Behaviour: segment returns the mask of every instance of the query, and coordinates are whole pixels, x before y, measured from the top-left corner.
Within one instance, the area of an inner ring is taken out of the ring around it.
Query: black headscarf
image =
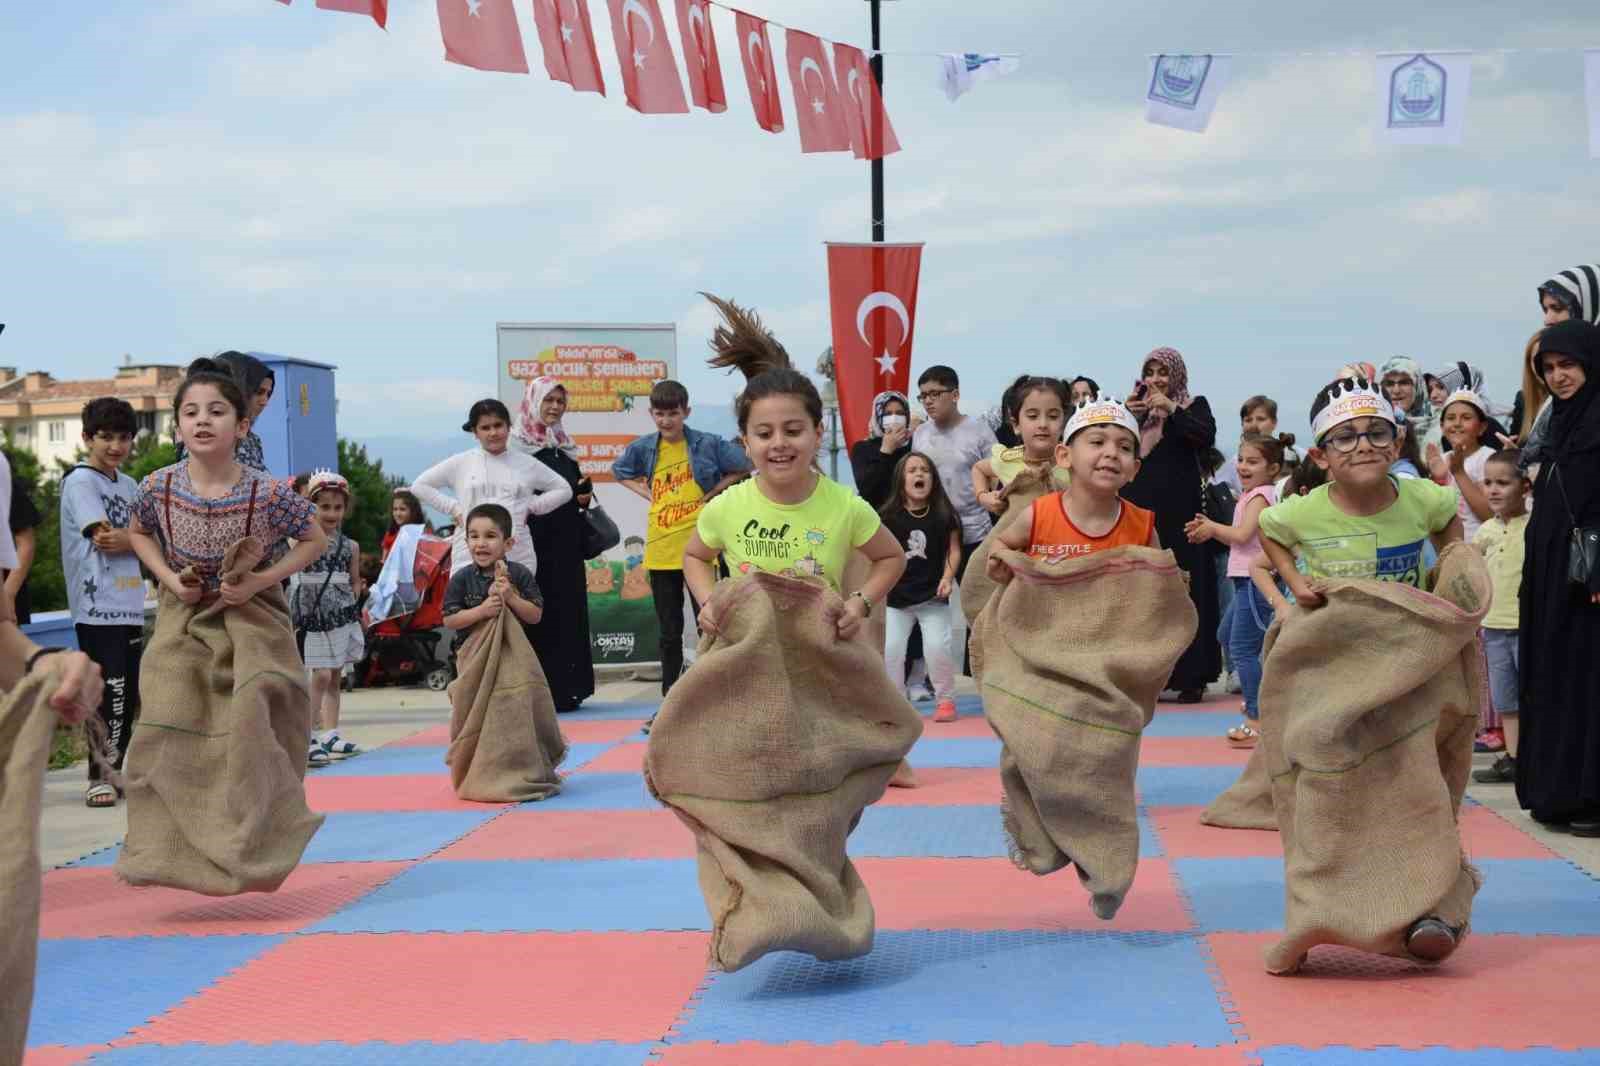
[[[1585,384],[1571,397],[1564,401],[1553,395],[1547,445],[1557,460],[1600,448],[1600,385],[1600,328],[1580,320],[1568,320],[1546,328],[1539,337],[1539,358],[1551,353],[1567,355],[1583,365],[1586,376]]]
[[[275,373],[257,358],[242,352],[229,350],[214,356],[214,360],[226,366],[238,382],[247,399],[253,396],[263,381],[270,379],[275,382]]]

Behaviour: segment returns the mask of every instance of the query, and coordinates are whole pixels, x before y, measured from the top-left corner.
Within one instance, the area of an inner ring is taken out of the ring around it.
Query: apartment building
[[[56,459],[70,461],[81,445],[81,409],[88,400],[101,396],[116,396],[129,402],[136,412],[140,433],[170,434],[172,427],[172,397],[183,375],[183,368],[175,365],[135,363],[127,356],[111,378],[68,381],[59,381],[46,371],[32,371],[19,375],[14,367],[0,367],[0,429],[9,433],[16,444],[37,454],[46,470],[53,470]]]

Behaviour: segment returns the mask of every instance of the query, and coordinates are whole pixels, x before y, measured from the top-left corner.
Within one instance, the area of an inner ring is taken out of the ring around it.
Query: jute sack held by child
[[[1003,744],[1001,759],[1005,825],[1016,864],[1040,876],[1074,863],[1099,918],[1112,919],[1134,880],[1139,850],[1135,780],[1141,735],[1175,663],[1192,641],[1199,621],[1182,573],[1170,552],[1160,550],[1152,514],[1121,500],[1117,493],[1137,471],[1138,425],[1123,405],[1108,399],[1081,405],[1069,420],[1057,463],[1072,470],[1069,489],[1039,497],[1001,534],[987,565],[999,586],[973,628],[973,671],[980,680],[986,717]]]
[[[446,627],[458,631],[456,657],[458,676],[448,690],[452,711],[446,760],[457,795],[464,800],[508,803],[544,799],[559,793],[562,781],[556,771],[568,750],[559,726],[551,692],[523,624],[535,624],[542,615],[542,599],[530,570],[504,557],[511,538],[511,512],[497,504],[479,504],[468,513],[465,535],[471,563],[453,573],[443,604]]]
[[[971,627],[997,588],[994,578],[988,573],[988,561],[1000,534],[1018,520],[1034,500],[1066,484],[1065,470],[1041,474],[1031,469],[1023,469],[996,494],[1005,509],[989,534],[974,552],[960,584],[962,611]]]
[[[874,914],[866,889],[846,854],[845,841],[866,806],[878,799],[921,731],[921,719],[889,679],[864,624],[905,568],[902,549],[864,499],[820,474],[812,464],[821,438],[822,404],[810,379],[789,368],[785,352],[751,314],[719,301],[726,325],[714,334],[715,364],[756,371],[736,403],[736,416],[757,475],[722,492],[701,510],[683,559],[684,577],[701,609],[699,658],[669,692],[652,728],[644,771],[651,793],[675,811],[696,837],[700,884],[712,922],[711,959],[721,969],[737,970],[772,950],[798,950],[829,961],[865,954],[873,944]],[[841,600],[838,584],[853,551],[872,564],[859,588]],[[711,565],[720,552],[735,576],[718,586]]]

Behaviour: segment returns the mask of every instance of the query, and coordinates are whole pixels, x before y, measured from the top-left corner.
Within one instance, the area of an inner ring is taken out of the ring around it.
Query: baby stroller
[[[362,619],[367,632],[365,657],[354,669],[355,684],[367,686],[424,684],[434,691],[443,691],[455,677],[451,661],[437,654],[443,617],[442,607],[450,575],[451,542],[426,533],[422,524],[403,527],[368,596]]]

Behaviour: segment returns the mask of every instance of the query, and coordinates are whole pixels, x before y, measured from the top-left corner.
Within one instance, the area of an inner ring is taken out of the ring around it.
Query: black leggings
[[[99,712],[107,727],[110,743],[115,752],[113,767],[120,770],[127,752],[139,707],[140,662],[143,642],[143,626],[113,625],[87,625],[75,624],[78,646],[102,671],[104,686]],[[101,779],[100,768],[91,757],[88,768],[88,778],[92,783]]]

